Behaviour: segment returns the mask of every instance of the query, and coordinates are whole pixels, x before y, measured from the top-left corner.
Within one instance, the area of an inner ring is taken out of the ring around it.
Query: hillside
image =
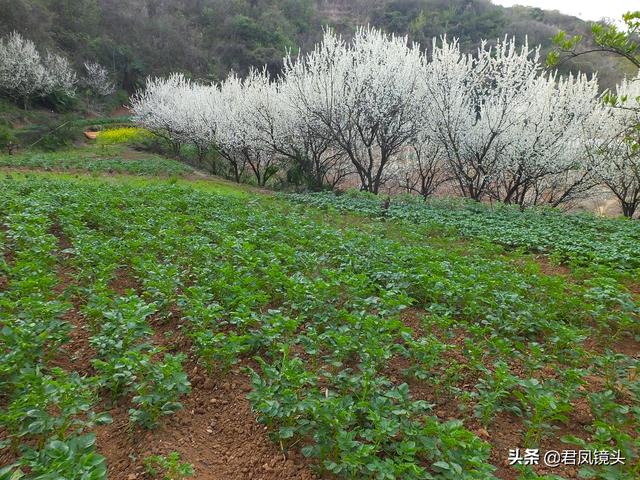
[[[242,73],[252,66],[268,65],[271,72],[277,72],[283,55],[288,49],[307,48],[319,39],[324,25],[330,25],[347,35],[359,24],[369,23],[410,37],[427,47],[433,37],[445,34],[458,37],[466,50],[474,50],[480,38],[494,39],[511,33],[521,39],[528,37],[530,43],[549,46],[549,38],[561,28],[573,34],[588,33],[587,22],[557,12],[523,7],[504,8],[483,0],[249,0],[230,2],[223,0],[126,0],[118,2],[111,0],[0,0],[0,36],[16,29],[40,45],[64,52],[78,63],[86,59],[95,59],[116,72],[119,87],[132,92],[146,75],[182,70],[200,78],[221,79],[232,69]],[[620,78],[622,72],[618,60],[593,55],[572,66],[590,72],[598,70],[603,86],[608,87]]]

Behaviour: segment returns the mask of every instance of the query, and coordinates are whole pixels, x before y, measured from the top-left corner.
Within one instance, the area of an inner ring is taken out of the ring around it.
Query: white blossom
[[[187,101],[192,83],[181,74],[174,74],[167,78],[148,78],[144,89],[131,98],[131,106],[134,120],[147,129],[170,142],[175,153],[179,152],[180,147],[188,138],[188,126],[186,120],[188,113],[188,106]]]
[[[83,66],[84,66],[85,73],[82,81],[85,87],[95,94],[101,96],[108,96],[115,92],[115,86],[110,77],[108,70],[103,66],[96,62],[85,62]]]
[[[529,86],[525,101],[520,106],[522,111],[511,138],[506,144],[499,163],[499,176],[493,191],[494,197],[508,203],[516,203],[522,205],[544,203],[555,205],[573,200],[591,189],[593,184],[586,168],[583,137],[586,133],[585,126],[593,112],[599,105],[598,86],[596,78],[589,79],[584,75],[560,77],[553,73],[537,77]]]
[[[640,120],[637,115],[640,110],[640,73],[632,80],[625,79],[617,86],[615,94],[620,100],[617,104],[613,105],[606,104],[594,112],[590,123],[591,127],[589,134],[585,136],[587,148],[591,160],[592,172],[596,180],[606,186],[617,198],[625,216],[632,217],[640,205],[640,134],[638,127]]]
[[[196,146],[200,158],[213,148],[226,162],[228,173],[238,181],[249,171],[262,186],[284,166],[303,175],[311,188],[334,187],[353,172],[362,189],[376,193],[382,188],[399,188],[428,197],[444,183],[453,181],[462,195],[477,200],[494,199],[523,206],[544,203],[557,206],[584,196],[596,183],[605,183],[627,205],[630,192],[636,192],[637,139],[630,141],[631,126],[637,125],[640,80],[628,81],[619,86],[617,94],[622,107],[606,106],[598,94],[598,80],[581,74],[564,76],[544,71],[539,64],[539,50],[506,38],[491,45],[483,41],[475,54],[462,54],[456,40],[440,39],[427,54],[403,37],[390,36],[372,28],[360,28],[349,42],[327,29],[321,42],[306,54],[285,57],[282,76],[272,80],[266,70],[252,70],[245,79],[231,73],[221,84],[201,85],[177,73],[166,79],[148,79],[146,88],[133,98],[132,105],[136,121],[174,144],[177,153],[185,142]]]
[[[26,106],[29,99],[46,91],[48,84],[48,75],[34,43],[14,31],[5,39],[0,39],[0,89],[7,95],[23,101]]]
[[[518,129],[524,118],[531,93],[531,87],[539,74],[538,49],[530,51],[526,43],[518,49],[514,39],[501,41],[491,48],[483,41],[475,57],[462,54],[456,42],[449,42],[444,38],[439,46],[435,40],[431,61],[427,67],[423,82],[428,105],[425,121],[427,127],[446,152],[449,165],[456,179],[460,192],[465,196],[478,200],[483,198],[500,173],[500,163],[508,147],[520,133]]]
[[[44,65],[47,75],[45,90],[48,93],[58,91],[66,95],[71,96],[75,96],[75,88],[77,81],[77,75],[66,58],[59,55],[48,52],[44,61]]]
[[[347,43],[330,31],[326,31],[322,42],[309,54],[293,59],[289,56],[285,61],[284,82],[294,85],[288,90],[292,93],[295,107],[302,112],[318,127],[317,134],[333,142],[334,146],[351,162],[359,177],[362,189],[376,193],[386,181],[385,170],[407,144],[418,128],[416,118],[420,105],[418,78],[422,65],[422,59],[418,46],[408,46],[406,37],[395,37],[370,28],[359,28],[351,42]]]
[[[0,39],[0,89],[4,94],[23,102],[25,108],[33,97],[43,97],[55,91],[61,92],[69,96],[75,96],[76,75],[67,59],[49,51],[43,60],[33,42],[24,38],[17,32],[13,32],[6,38]]]

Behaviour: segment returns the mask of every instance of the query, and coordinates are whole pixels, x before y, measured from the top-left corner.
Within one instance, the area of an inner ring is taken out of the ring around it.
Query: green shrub
[[[67,113],[78,109],[78,98],[70,96],[59,91],[52,92],[42,99],[42,104],[58,113]]]
[[[41,149],[47,151],[55,151],[72,145],[74,141],[78,139],[79,133],[72,126],[63,125],[50,131],[43,136],[41,141],[36,146]]]
[[[82,129],[78,127],[70,116],[67,117],[48,119],[41,125],[33,128],[23,130],[19,132],[19,143],[26,148],[32,147],[40,150],[49,151],[54,151],[62,149],[71,145],[82,137]]]
[[[7,153],[11,155],[17,146],[17,140],[14,131],[10,127],[6,126],[0,125],[0,150]]]

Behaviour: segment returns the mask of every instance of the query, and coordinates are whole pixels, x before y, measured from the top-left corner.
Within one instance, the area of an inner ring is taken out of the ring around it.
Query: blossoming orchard
[[[360,28],[349,42],[327,29],[321,42],[308,54],[285,57],[283,73],[272,80],[266,70],[253,70],[245,79],[233,74],[219,84],[198,84],[177,73],[165,79],[149,79],[144,89],[131,100],[136,121],[179,149],[182,144],[192,143],[201,155],[214,148],[222,159],[227,173],[238,181],[248,173],[261,187],[285,165],[296,165],[311,188],[331,188],[356,179],[361,190],[377,193],[387,189],[401,189],[427,196],[444,183],[463,195],[477,200],[490,199],[522,205],[547,204],[557,206],[580,198],[597,186],[606,185],[620,201],[625,215],[632,216],[640,202],[640,157],[631,135],[638,122],[637,109],[607,105],[599,94],[597,78],[582,74],[565,76],[543,69],[539,61],[539,50],[506,38],[494,43],[482,42],[475,55],[463,54],[456,40],[442,38],[426,53],[405,38],[387,34],[372,28]],[[638,77],[620,83],[617,96],[637,105],[640,88]]]

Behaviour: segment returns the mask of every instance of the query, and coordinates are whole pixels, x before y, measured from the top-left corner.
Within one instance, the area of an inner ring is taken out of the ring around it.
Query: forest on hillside
[[[272,74],[279,72],[286,51],[305,50],[319,40],[326,25],[348,36],[361,24],[370,24],[390,32],[407,35],[427,49],[433,38],[446,34],[459,39],[463,49],[474,52],[481,39],[494,39],[513,34],[519,42],[528,39],[530,45],[542,44],[544,52],[551,44],[551,37],[561,30],[590,37],[588,22],[556,12],[527,7],[505,8],[484,0],[159,0],[0,0],[0,37],[16,30],[43,48],[48,48],[63,54],[79,65],[88,58],[104,65],[112,72],[119,88],[132,92],[139,87],[146,76],[181,71],[199,80],[222,80],[231,69],[243,75],[252,66],[266,66]],[[626,73],[618,58],[597,55],[581,57],[563,68],[598,73],[602,87],[611,87]]]

